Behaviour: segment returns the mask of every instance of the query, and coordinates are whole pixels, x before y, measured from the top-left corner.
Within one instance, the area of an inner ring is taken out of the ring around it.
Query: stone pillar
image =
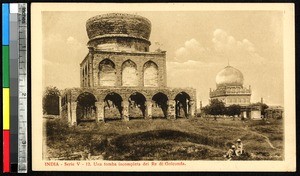
[[[95,86],[94,83],[95,85],[94,80],[95,82],[94,77],[94,69],[93,60],[93,56],[92,54],[90,61],[89,65],[90,63],[90,71],[91,83],[91,87],[95,87]]]
[[[122,68],[121,64],[123,63],[119,62],[121,63],[117,62],[116,65],[115,69],[116,67],[116,81],[115,85],[118,86],[122,86]]]
[[[129,121],[130,120],[129,117],[129,102],[125,100],[126,101],[122,101],[122,106],[123,108],[122,113],[122,117],[125,121]]]
[[[95,103],[96,107],[96,122],[103,121],[105,120],[104,117],[105,119],[104,114],[104,102],[97,102]]]
[[[189,103],[190,109],[189,113],[190,117],[195,117],[196,109],[195,101],[194,100],[190,100]]]
[[[146,109],[145,118],[148,119],[152,119],[152,104],[153,104],[151,100],[147,100],[149,101],[146,101]]]
[[[168,117],[166,118],[171,119],[176,119],[175,108],[176,103],[175,100],[169,100],[168,103]]]
[[[68,123],[71,124],[71,107],[70,102],[67,102],[67,113],[68,119]]]
[[[99,77],[98,76],[99,72],[97,67],[95,66],[93,66],[93,83],[94,87],[97,87],[99,82]]]
[[[59,117],[62,118],[62,106],[61,102],[62,100],[61,96],[59,96]]]
[[[186,117],[187,119],[189,115],[190,116],[191,115],[190,106],[190,102],[189,104],[190,100],[189,101],[187,98],[186,103],[187,117]]]
[[[138,76],[138,86],[144,87],[142,86],[144,86],[144,78],[143,69],[143,65],[139,64],[138,64],[137,68]]]
[[[80,87],[83,87],[83,69],[81,64],[80,67]]]
[[[70,102],[71,110],[71,125],[76,125],[77,123],[76,112],[77,102]]]

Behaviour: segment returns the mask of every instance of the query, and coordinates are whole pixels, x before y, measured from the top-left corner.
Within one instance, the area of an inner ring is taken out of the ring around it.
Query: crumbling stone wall
[[[121,34],[125,36],[135,37],[136,38],[149,39],[151,31],[151,23],[148,19],[138,15],[126,14],[115,13],[111,13],[109,14],[105,14],[96,16],[89,19],[86,24],[86,28],[88,36],[91,39],[101,36],[110,35],[119,35]]]
[[[186,118],[195,116],[196,110],[196,91],[192,88],[171,88],[167,87],[166,60],[166,52],[159,50],[153,52],[149,52],[150,43],[149,39],[151,31],[151,24],[149,20],[140,16],[124,14],[109,14],[92,17],[88,20],[86,26],[89,39],[88,46],[89,52],[80,64],[80,88],[74,88],[63,90],[62,97],[61,113],[72,126],[80,121],[81,116],[92,117],[96,122],[105,120],[116,117],[126,120],[130,120],[130,118],[140,118],[151,119],[156,116],[171,119],[182,117]],[[83,107],[84,113],[78,113],[78,109]],[[91,95],[90,98],[82,98],[84,95]],[[82,101],[90,102],[85,105]],[[87,100],[93,99],[92,103]]]
[[[196,112],[196,93],[195,89],[189,88],[185,89],[179,88],[149,88],[145,87],[139,88],[128,87],[126,88],[112,88],[108,89],[102,88],[76,88],[68,89],[63,93],[62,97],[68,97],[66,102],[63,104],[64,108],[60,109],[64,112],[61,113],[63,117],[73,124],[77,122],[76,107],[78,102],[78,98],[81,94],[85,93],[89,93],[93,95],[96,99],[95,105],[97,108],[95,115],[97,115],[96,120],[97,121],[105,120],[105,114],[114,113],[115,115],[119,113],[114,112],[110,112],[110,110],[106,108],[104,101],[108,94],[114,93],[120,95],[121,99],[122,111],[119,118],[126,120],[129,120],[129,117],[135,116],[133,111],[130,106],[130,101],[129,97],[137,92],[141,94],[146,98],[144,103],[145,107],[144,118],[152,118],[152,116],[162,115],[162,110],[157,106],[153,100],[154,94],[161,93],[167,96],[168,100],[166,103],[167,109],[167,118],[175,119],[176,117],[175,111],[176,105],[175,99],[178,94],[184,93],[189,96],[189,108],[188,117],[194,117]]]
[[[101,64],[104,60],[108,60],[113,63],[115,67],[115,71],[116,79],[115,84],[111,84],[110,86],[122,87],[127,86],[144,87],[142,86],[153,87],[166,87],[166,52],[132,53],[115,52],[107,51],[100,51],[96,50],[89,53],[85,59],[81,64],[81,87],[100,87],[104,84],[101,84],[101,79],[99,82],[99,74],[101,71],[99,68]],[[132,83],[122,80],[123,77],[124,65],[129,62],[136,67],[136,76],[132,75],[131,77],[131,81],[135,81],[134,78],[137,78],[136,82]],[[151,72],[147,71],[149,67],[153,68]],[[125,82],[127,84],[121,84]],[[146,85],[144,84],[146,80]]]

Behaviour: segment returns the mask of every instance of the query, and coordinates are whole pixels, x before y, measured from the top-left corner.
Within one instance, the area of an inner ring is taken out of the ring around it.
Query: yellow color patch
[[[3,88],[3,129],[5,130],[9,130],[10,126],[10,92],[9,88]]]

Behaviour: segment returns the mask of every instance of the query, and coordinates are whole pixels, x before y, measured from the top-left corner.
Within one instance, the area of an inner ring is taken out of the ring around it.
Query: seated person
[[[226,158],[228,158],[228,160],[231,160],[233,156],[237,155],[236,154],[235,147],[236,149],[235,145],[232,145],[230,149],[227,151],[226,155],[223,156]]]
[[[237,142],[236,147],[237,145],[236,151],[236,155],[239,156],[243,154],[244,152],[243,144],[240,138],[239,140],[238,138]]]

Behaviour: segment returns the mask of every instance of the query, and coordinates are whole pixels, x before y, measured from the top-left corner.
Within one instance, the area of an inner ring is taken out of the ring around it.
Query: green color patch
[[[3,87],[5,88],[9,88],[9,84],[10,84],[9,80],[10,80],[9,59],[9,46],[2,46],[2,61],[3,73],[2,71],[3,77]]]

